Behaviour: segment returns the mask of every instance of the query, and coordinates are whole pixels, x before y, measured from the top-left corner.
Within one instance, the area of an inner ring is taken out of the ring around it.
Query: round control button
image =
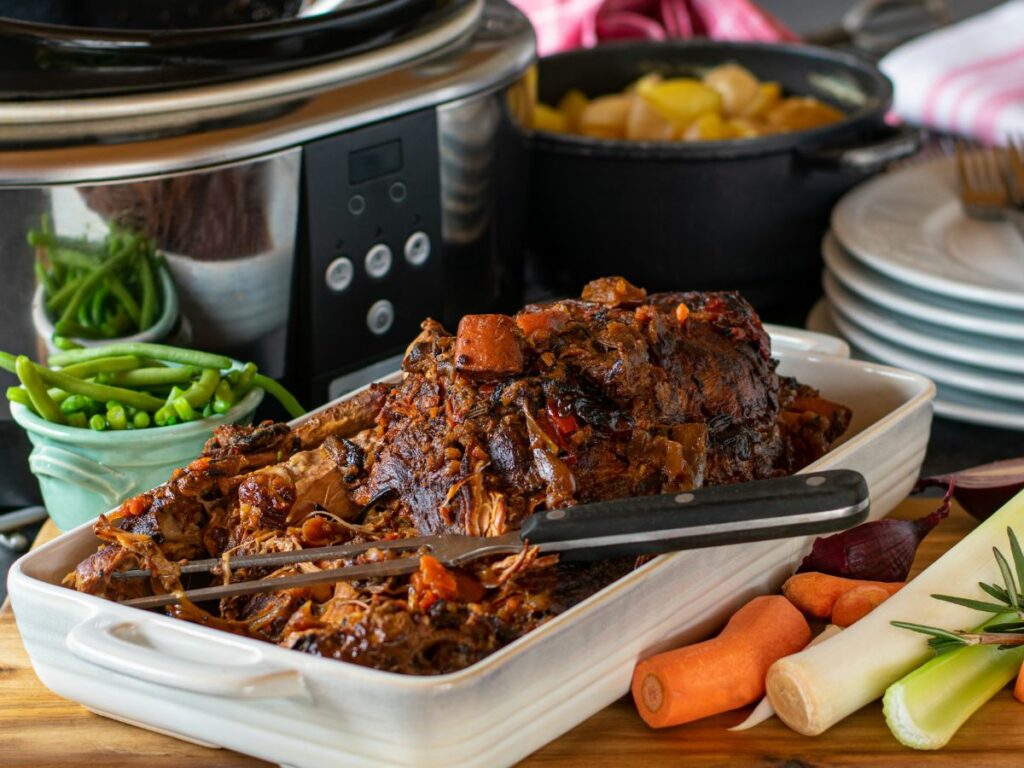
[[[429,237],[424,231],[417,231],[410,235],[407,239],[404,245],[404,254],[407,261],[414,266],[419,266],[426,262],[430,255],[431,251],[431,242]]]
[[[382,299],[375,302],[370,308],[367,314],[367,325],[370,331],[376,335],[382,335],[388,332],[392,326],[395,318],[394,307],[390,301]]]
[[[325,280],[328,288],[334,291],[339,292],[346,290],[351,283],[354,276],[354,264],[348,257],[339,257],[330,262],[325,273]]]
[[[389,189],[389,196],[392,201],[396,203],[400,203],[406,199],[408,190],[405,184],[399,181],[392,184]]]
[[[366,270],[369,275],[374,278],[382,278],[388,273],[392,265],[392,253],[390,248],[384,244],[376,244],[365,254],[364,265]]]
[[[354,215],[361,215],[366,209],[366,200],[361,194],[355,194],[348,200],[348,211]]]

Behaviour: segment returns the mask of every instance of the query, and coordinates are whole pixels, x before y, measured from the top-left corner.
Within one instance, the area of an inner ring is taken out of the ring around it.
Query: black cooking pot
[[[744,140],[704,142],[654,142],[598,139],[537,131],[534,135],[531,240],[531,261],[541,280],[557,291],[577,292],[583,283],[602,274],[621,274],[649,289],[739,289],[762,311],[796,300],[808,302],[818,293],[821,242],[832,206],[847,189],[882,169],[890,161],[912,154],[920,146],[917,131],[893,131],[883,121],[892,99],[892,85],[873,64],[852,55],[809,46],[691,41],[670,43],[623,43],[567,52],[542,59],[539,64],[539,95],[542,102],[553,105],[572,87],[592,97],[618,92],[646,73],[698,77],[702,71],[726,62],[739,62],[763,81],[779,81],[786,95],[810,95],[840,108],[849,116],[841,122],[811,130]]]

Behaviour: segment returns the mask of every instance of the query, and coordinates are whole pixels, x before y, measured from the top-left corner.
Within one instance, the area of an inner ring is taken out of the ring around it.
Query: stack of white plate
[[[957,197],[954,160],[942,158],[881,175],[848,193],[833,210],[832,229],[823,242],[825,298],[808,317],[809,329],[840,334],[852,345],[856,357],[873,359],[927,375],[939,385],[935,412],[953,419],[1024,431],[1024,240],[1008,223],[972,220],[964,215]]]

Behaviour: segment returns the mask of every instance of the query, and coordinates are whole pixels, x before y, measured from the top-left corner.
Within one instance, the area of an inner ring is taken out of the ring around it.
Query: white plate
[[[1024,430],[1024,406],[1018,406],[1011,402],[990,398],[939,383],[934,404],[936,414],[949,419],[975,424],[1006,429]],[[825,334],[837,334],[841,332],[832,318],[828,300],[823,298],[815,304],[808,316],[806,322],[808,329]],[[852,346],[851,353],[855,359],[875,361],[874,357],[858,347]]]
[[[963,213],[956,193],[954,160],[944,158],[881,175],[857,187],[841,199],[832,212],[832,229],[840,242],[858,260],[900,282],[959,299],[1024,311],[1024,243],[1009,223],[980,221],[968,218]]]
[[[822,251],[825,263],[845,287],[876,304],[904,315],[938,325],[991,337],[1024,340],[1024,312],[1017,313],[1005,308],[992,308],[926,292],[892,280],[860,263],[845,251],[833,233],[829,232],[823,240]]]
[[[806,551],[811,537],[705,549],[660,556],[503,649],[461,672],[431,677],[399,675],[322,658],[129,607],[61,587],[61,577],[98,544],[89,524],[67,533],[20,559],[11,569],[9,589],[21,635],[37,675],[53,691],[108,716],[298,768],[408,766],[447,768],[509,766],[626,694],[637,659],[707,636],[734,610],[755,595],[775,591]],[[801,352],[781,353],[779,374],[793,376],[854,409],[852,424],[839,445],[805,471],[843,467],[862,471],[870,487],[872,520],[883,516],[904,498],[916,479],[928,442],[934,385],[920,376],[879,365]]]
[[[845,315],[836,307],[830,304],[833,319],[844,337],[852,344],[866,351],[878,360],[925,375],[937,382],[980,394],[1024,403],[1024,378],[1016,375],[1002,374],[970,366],[957,365],[947,360],[920,353],[882,339],[858,324],[856,320]]]
[[[862,327],[885,340],[933,356],[949,360],[956,364],[967,364],[1001,372],[1024,373],[1024,343],[987,339],[956,331],[898,315],[883,308],[879,308],[847,291],[829,270],[824,270],[823,287],[833,307]]]

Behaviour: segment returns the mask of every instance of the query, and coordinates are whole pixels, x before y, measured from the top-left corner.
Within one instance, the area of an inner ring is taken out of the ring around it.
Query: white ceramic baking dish
[[[728,614],[753,595],[776,589],[804,552],[807,538],[697,550],[659,557],[531,633],[465,671],[437,677],[403,676],[320,658],[127,607],[59,587],[60,579],[97,544],[88,524],[74,530],[22,558],[11,571],[9,589],[22,637],[39,678],[53,691],[108,716],[197,742],[216,745],[289,766],[496,766],[512,764],[625,694],[636,659],[711,632]],[[930,430],[933,384],[925,378],[886,367],[828,356],[782,351],[780,372],[820,388],[826,396],[852,406],[855,418],[844,441],[807,470],[840,467],[859,469],[869,481],[874,519],[884,515],[907,494],[919,471]]]

